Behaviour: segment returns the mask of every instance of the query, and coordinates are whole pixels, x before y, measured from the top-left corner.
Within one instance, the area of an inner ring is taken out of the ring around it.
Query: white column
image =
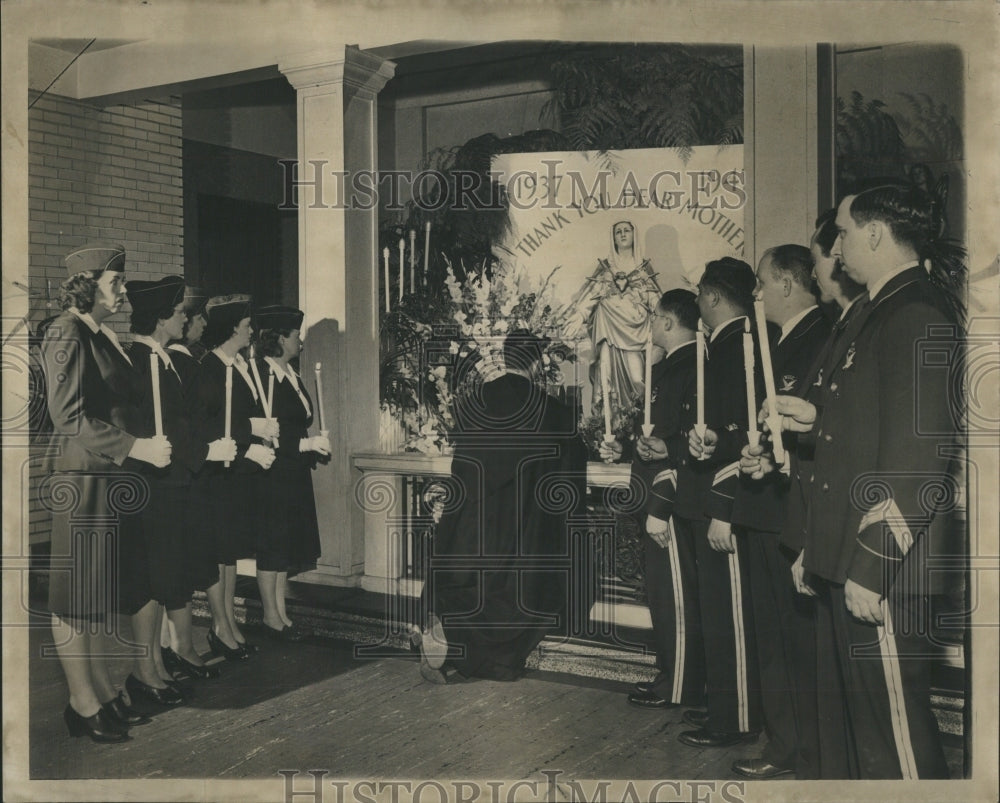
[[[377,94],[394,73],[395,64],[349,46],[340,45],[321,52],[291,56],[280,61],[278,67],[297,91],[299,268],[299,303],[305,314],[305,345],[301,363],[303,377],[311,386],[315,363],[323,363],[325,415],[332,448],[331,461],[312,472],[323,552],[312,580],[339,585],[357,585],[364,567],[364,514],[355,501],[356,476],[351,466],[351,453],[375,447],[378,429],[377,204],[358,204],[352,209],[351,177],[359,171],[377,171]]]
[[[770,247],[788,243],[808,244],[817,212],[816,46],[801,45],[779,48],[746,46],[744,56],[745,136],[744,157],[749,189],[744,228],[747,232],[746,260],[755,267],[762,253]]]

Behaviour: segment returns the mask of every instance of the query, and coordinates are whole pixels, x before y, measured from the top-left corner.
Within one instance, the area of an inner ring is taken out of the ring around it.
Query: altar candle
[[[601,347],[601,356],[600,360],[601,368],[601,383],[605,424],[605,441],[609,442],[613,440],[612,431],[612,423],[610,399],[610,354],[608,345],[605,341]]]
[[[785,458],[781,434],[781,416],[775,412],[776,408],[776,390],[763,302],[754,301],[754,310],[758,333],[758,337],[762,358],[762,366],[769,412],[768,425],[771,432],[772,449],[777,464],[784,464]]]
[[[383,248],[384,268],[385,301],[385,310],[387,314],[390,312],[390,281],[389,258],[389,247]]]
[[[753,447],[759,444],[759,432],[757,426],[757,416],[755,374],[755,359],[752,335],[749,319],[745,319],[745,330],[743,336],[744,364],[745,370],[748,417],[748,430],[749,442]]]
[[[399,301],[403,301],[405,278],[404,274],[405,260],[405,242],[403,238],[400,238],[399,243]]]
[[[315,375],[317,395],[316,405],[319,413],[320,425],[320,430],[326,432],[323,394],[322,373],[322,368],[321,363],[317,362],[315,366]]]
[[[226,371],[225,394],[225,414],[224,437],[228,439],[231,435],[232,405],[233,375],[232,377],[233,365],[226,365]],[[230,461],[224,461],[225,468],[230,466]]]
[[[431,221],[425,221],[425,238],[423,260],[424,281],[426,285],[428,272],[429,256],[429,248],[431,225]]]
[[[644,424],[648,427],[651,423],[651,387],[652,365],[653,345],[651,332],[647,339],[645,351],[645,380],[644,401]]]
[[[159,366],[159,357],[155,352],[151,352],[150,357],[150,366],[152,387],[154,418],[156,435],[160,436],[164,435],[161,401]]]
[[[410,254],[409,258],[410,276],[410,281],[411,293],[416,293],[415,272],[415,242],[416,232],[412,228],[409,232],[409,236]]]

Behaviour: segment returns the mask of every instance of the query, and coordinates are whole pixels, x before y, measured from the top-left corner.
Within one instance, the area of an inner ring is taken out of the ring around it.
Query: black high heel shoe
[[[109,718],[126,729],[129,727],[147,724],[152,721],[151,717],[132,708],[125,703],[123,693],[120,694],[108,702],[102,704],[102,708]]]
[[[64,711],[64,719],[71,737],[80,737],[86,735],[93,741],[99,743],[118,743],[130,740],[127,731],[123,732],[115,728],[108,715],[103,708],[90,717],[84,717],[74,710],[70,704]]]
[[[216,666],[196,665],[174,652],[169,648],[163,648],[163,654],[164,664],[168,671],[178,676],[196,679],[213,679],[219,677],[220,671]]]
[[[245,660],[250,657],[250,653],[244,649],[239,647],[235,648],[230,648],[210,629],[207,635],[207,643],[213,654],[221,656],[230,661],[236,661]]]
[[[125,688],[131,698],[144,699],[162,706],[173,707],[183,704],[186,698],[176,685],[168,685],[164,688],[156,688],[144,683],[131,674],[126,679]]]

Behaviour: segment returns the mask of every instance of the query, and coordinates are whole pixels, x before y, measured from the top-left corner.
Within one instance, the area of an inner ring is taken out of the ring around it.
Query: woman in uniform
[[[147,720],[130,709],[112,683],[106,662],[114,629],[110,619],[120,606],[119,588],[112,570],[119,546],[129,535],[122,532],[148,499],[148,488],[124,467],[128,458],[162,468],[171,461],[171,445],[165,436],[137,438],[134,434],[135,375],[130,361],[106,321],[120,310],[124,302],[125,250],[118,244],[92,243],[72,251],[65,259],[70,278],[62,284],[60,302],[63,313],[48,327],[42,346],[48,409],[54,429],[47,457],[52,473],[43,484],[42,495],[53,515],[49,600],[55,647],[69,687],[69,701],[63,715],[71,736],[87,736],[96,742],[114,743],[128,740],[128,726]]]
[[[311,437],[307,431],[313,420],[313,404],[290,362],[297,359],[302,348],[300,329],[304,313],[292,307],[272,306],[258,310],[259,352],[264,356],[255,374],[261,381],[259,391],[265,400],[265,409],[278,423],[281,435],[275,448],[275,462],[263,481],[266,504],[262,526],[258,532],[257,555],[257,575],[263,608],[265,633],[284,640],[296,641],[302,638],[302,631],[294,626],[286,612],[285,599],[288,574],[314,562],[321,555],[315,503],[310,473],[317,457],[330,455],[330,445],[326,432]]]
[[[213,622],[208,635],[208,644],[212,652],[229,660],[247,659],[252,653],[235,619],[234,602],[237,559],[253,556],[257,530],[261,525],[260,471],[269,469],[274,460],[274,450],[263,443],[279,437],[276,422],[264,418],[261,400],[248,366],[240,351],[249,345],[253,330],[251,324],[251,298],[247,294],[213,297],[206,305],[207,323],[201,340],[210,351],[203,357],[187,397],[189,415],[196,438],[208,444],[221,437],[231,437],[237,444],[237,458],[230,463],[209,463],[202,468],[195,481],[192,503],[195,537],[214,545],[220,580],[206,588]]]
[[[134,339],[129,352],[140,383],[139,427],[142,434],[165,434],[173,446],[171,465],[166,469],[150,468],[143,473],[150,485],[150,501],[140,515],[141,535],[137,545],[144,553],[136,556],[138,567],[144,569],[149,594],[157,604],[156,625],[147,635],[147,652],[136,661],[136,669],[127,686],[129,692],[169,706],[154,681],[172,679],[171,670],[202,679],[218,676],[218,668],[205,666],[192,641],[191,599],[194,588],[204,589],[218,581],[218,566],[212,553],[193,544],[187,536],[192,472],[198,471],[206,461],[219,462],[236,459],[236,445],[234,440],[222,438],[206,444],[193,439],[184,404],[183,383],[165,344],[181,336],[186,320],[183,277],[169,276],[157,281],[129,281],[127,296],[132,307],[131,324]],[[161,653],[159,635],[164,607],[175,637],[174,649]],[[172,666],[164,666],[168,657]]]

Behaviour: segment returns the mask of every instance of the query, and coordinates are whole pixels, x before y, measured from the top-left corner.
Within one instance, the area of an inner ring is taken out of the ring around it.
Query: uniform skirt
[[[257,568],[267,571],[296,571],[315,563],[321,552],[310,466],[301,461],[279,456],[269,471],[260,476],[264,526],[258,532],[257,551]]]

